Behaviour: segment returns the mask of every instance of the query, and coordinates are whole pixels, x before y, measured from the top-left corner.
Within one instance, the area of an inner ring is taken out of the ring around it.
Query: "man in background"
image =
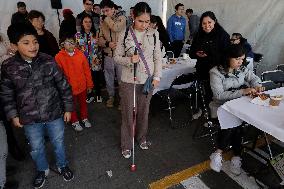
[[[194,36],[195,36],[198,31],[200,20],[200,18],[196,15],[193,14],[193,10],[189,8],[189,9],[186,10],[186,15],[188,19],[188,23],[190,34],[189,39],[191,43]]]
[[[114,85],[115,75],[116,75],[118,83],[120,83],[121,69],[120,65],[116,64],[113,58],[117,43],[118,39],[118,34],[126,28],[126,17],[122,11],[118,12],[115,9],[115,4],[110,0],[102,0],[100,4],[103,13],[102,22],[99,35],[99,45],[103,48],[104,58],[104,72],[107,90],[109,97],[106,104],[107,107],[110,108],[114,106],[115,87]]]
[[[100,19],[100,15],[94,12],[93,13],[93,8],[94,0],[83,0],[84,9],[85,9],[84,11],[77,15],[76,20],[76,30],[79,32],[81,29],[81,18],[82,18],[84,14],[89,14],[92,18],[93,23],[94,27],[96,30],[97,33],[99,30]]]
[[[94,4],[93,7],[93,12],[99,15],[101,14],[101,9],[99,4]]]
[[[174,54],[175,57],[179,57],[181,51],[183,47],[183,42],[185,38],[186,26],[186,21],[185,17],[181,16],[184,14],[184,5],[180,3],[175,6],[175,14],[172,15],[168,20],[167,26],[167,30],[169,35],[172,46],[172,47]]]
[[[27,10],[26,9],[26,4],[23,2],[19,2],[18,1],[17,6],[18,11],[12,15],[11,22],[11,24],[25,23],[26,22],[26,18],[28,14]]]

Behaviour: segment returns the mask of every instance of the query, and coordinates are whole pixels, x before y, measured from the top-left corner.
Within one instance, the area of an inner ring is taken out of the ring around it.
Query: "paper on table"
[[[259,97],[255,97],[255,98],[251,100],[251,103],[263,106],[269,106],[269,104],[270,98],[268,98],[265,100],[263,100]]]

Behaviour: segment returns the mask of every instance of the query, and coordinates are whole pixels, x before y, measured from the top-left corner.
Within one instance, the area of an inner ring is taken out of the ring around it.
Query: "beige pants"
[[[122,82],[120,85],[121,105],[122,120],[121,131],[121,146],[122,150],[131,149],[132,149],[132,136],[133,114],[133,107],[134,101],[133,97],[134,89],[134,84],[126,83]],[[147,96],[142,93],[143,85],[144,84],[137,84],[136,87],[136,123],[135,136],[136,140],[140,143],[145,141],[148,129],[148,117],[150,101],[152,96],[152,90]]]

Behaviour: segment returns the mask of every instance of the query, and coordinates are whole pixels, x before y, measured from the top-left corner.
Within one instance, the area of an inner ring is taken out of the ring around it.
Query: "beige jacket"
[[[161,78],[162,67],[162,63],[161,50],[159,41],[159,34],[157,30],[151,29],[147,29],[142,38],[142,44],[141,48],[144,54],[147,63],[150,70],[150,74],[156,77]],[[121,81],[128,83],[134,83],[133,78],[133,63],[131,63],[131,57],[133,56],[135,48],[135,44],[130,31],[129,31],[127,36],[125,40],[125,47],[124,42],[125,31],[120,33],[116,50],[115,49],[114,58],[115,62],[122,65],[122,72]],[[140,60],[137,66],[137,84],[144,84],[148,76],[144,65],[140,57]],[[154,39],[153,34],[155,33],[156,39],[156,44],[154,47]]]
[[[2,41],[0,41],[0,64],[1,66],[2,62],[12,56],[12,55],[9,54],[8,51],[10,48],[10,43],[8,39],[8,38],[5,37],[4,34],[0,33],[0,38],[2,38]]]
[[[124,15],[116,14],[113,18],[107,17],[105,18],[100,27],[99,38],[99,43],[98,41],[99,46],[103,47],[103,51],[107,54],[107,56],[113,57],[113,51],[110,47],[106,47],[106,43],[109,42],[117,42],[118,40],[118,34],[123,30],[125,30],[126,26],[126,18]]]

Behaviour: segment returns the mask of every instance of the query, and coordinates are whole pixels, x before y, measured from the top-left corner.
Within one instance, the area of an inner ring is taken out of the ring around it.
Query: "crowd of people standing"
[[[175,57],[179,57],[186,38],[185,34],[186,26],[190,27],[191,33],[189,37],[191,45],[189,53],[191,58],[197,59],[196,69],[197,77],[204,85],[207,98],[206,103],[214,102],[217,107],[228,100],[263,90],[258,77],[242,66],[246,56],[252,54],[251,47],[240,33],[233,33],[231,41],[229,35],[218,22],[214,13],[210,11],[204,12],[200,18],[193,14],[193,9],[187,9],[188,25],[184,13],[184,5],[180,3],[175,6],[175,13],[168,20],[166,28],[159,16],[152,15],[152,10],[146,2],[140,2],[130,9],[130,14],[128,18],[120,7],[110,0],[103,0],[98,4],[94,4],[94,0],[83,0],[84,11],[74,17],[71,9],[63,9],[64,19],[60,27],[58,44],[55,36],[44,27],[45,17],[38,9],[27,12],[25,3],[21,2],[17,4],[18,12],[13,15],[7,33],[9,40],[4,35],[0,34],[0,54],[1,72],[0,95],[1,104],[0,141],[0,188],[8,188],[10,183],[6,181],[6,176],[7,136],[13,139],[12,126],[23,129],[31,149],[30,155],[35,163],[37,173],[33,182],[35,189],[43,186],[48,175],[49,169],[44,142],[47,134],[54,148],[58,172],[66,182],[74,178],[73,171],[69,168],[65,153],[64,136],[64,129],[65,123],[70,123],[73,129],[78,132],[93,126],[89,118],[87,103],[94,101],[98,103],[103,102],[101,91],[104,81],[106,86],[107,94],[106,107],[113,108],[116,100],[121,114],[121,153],[124,158],[132,157],[133,120],[132,109],[136,107],[136,130],[135,137],[141,150],[147,150],[151,147],[147,137],[149,108],[153,90],[158,87],[162,76],[162,51],[173,51]],[[221,133],[218,137],[218,150],[210,156],[212,169],[219,172],[222,158],[221,153],[230,142],[228,138],[233,135],[236,139],[240,139],[237,129]],[[236,157],[233,162],[235,174],[239,173],[240,164],[239,151],[236,150]],[[147,94],[141,93],[149,80],[151,86]],[[136,106],[133,101],[133,90],[135,86]],[[232,94],[228,94],[231,87],[237,88]],[[245,83],[251,84],[245,88],[238,88]],[[233,80],[238,80],[240,85],[235,86]],[[76,112],[79,105],[79,116]],[[116,91],[116,81],[119,87]],[[16,142],[11,146],[17,146]]]

